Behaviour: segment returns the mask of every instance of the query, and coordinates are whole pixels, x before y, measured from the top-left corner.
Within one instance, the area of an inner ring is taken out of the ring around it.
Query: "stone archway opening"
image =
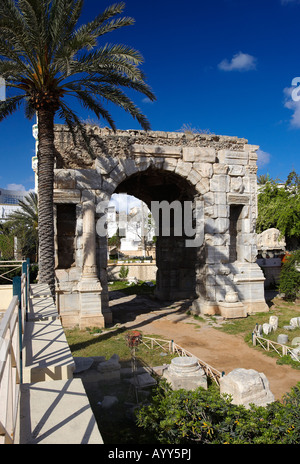
[[[147,205],[155,220],[156,248],[156,264],[157,268],[156,279],[156,289],[155,294],[158,299],[174,301],[179,299],[192,298],[196,297],[196,273],[197,251],[194,247],[186,247],[186,241],[194,239],[194,235],[187,235],[184,222],[187,215],[187,208],[191,207],[190,217],[192,221],[194,199],[197,194],[195,187],[184,178],[175,173],[161,170],[151,167],[144,171],[136,173],[122,181],[116,188],[115,193],[126,193],[140,199]]]

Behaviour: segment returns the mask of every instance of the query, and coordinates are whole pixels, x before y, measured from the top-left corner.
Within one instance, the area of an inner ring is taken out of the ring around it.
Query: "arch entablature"
[[[109,321],[108,297],[105,290],[107,279],[106,275],[107,259],[105,240],[96,236],[91,240],[90,229],[95,227],[95,222],[99,216],[98,206],[100,202],[109,200],[113,193],[134,189],[137,196],[147,203],[156,198],[163,200],[173,188],[174,194],[167,199],[186,198],[199,199],[202,203],[201,226],[203,230],[203,245],[187,252],[194,267],[195,287],[190,296],[196,296],[193,306],[195,312],[220,313],[227,317],[238,317],[249,313],[267,309],[264,299],[263,276],[256,262],[256,237],[255,230],[257,203],[256,154],[257,146],[248,144],[246,139],[204,134],[190,135],[175,133],[132,131],[118,131],[114,133],[106,129],[88,128],[96,157],[92,160],[82,147],[74,147],[71,136],[64,126],[57,126],[56,131],[57,167],[55,171],[54,201],[59,215],[63,205],[73,205],[74,259],[67,269],[56,255],[58,266],[57,272],[58,286],[64,313],[71,312],[74,298],[81,314],[87,306],[84,296],[88,296],[91,305],[97,306],[96,300],[100,303],[103,320]],[[184,269],[171,279],[166,265],[157,272],[165,275],[164,280],[184,281],[188,287],[191,274]],[[100,282],[97,298],[91,298],[87,290],[93,279]],[[85,319],[96,317],[97,310],[86,311]],[[63,240],[60,235],[61,221],[57,220],[60,226],[56,232],[56,242]],[[87,250],[86,244],[95,240],[95,247]],[[94,258],[85,267],[85,255]],[[89,207],[94,213],[85,213]],[[182,247],[173,243],[173,249]]]

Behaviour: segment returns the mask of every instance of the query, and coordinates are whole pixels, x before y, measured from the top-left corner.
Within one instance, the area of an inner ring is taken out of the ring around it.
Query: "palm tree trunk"
[[[49,284],[53,296],[55,299],[54,239],[54,224],[53,201],[54,165],[54,155],[55,151],[54,144],[54,112],[48,109],[42,108],[38,111],[38,206],[38,226],[39,248],[39,282]]]

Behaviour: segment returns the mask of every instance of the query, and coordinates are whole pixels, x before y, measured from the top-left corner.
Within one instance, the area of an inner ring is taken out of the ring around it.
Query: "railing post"
[[[25,263],[24,261],[22,264],[22,274],[25,274],[26,278],[25,283],[25,320],[27,320],[28,311],[28,307],[29,289],[29,275],[30,261],[28,258]]]
[[[23,339],[22,332],[22,322],[21,301],[21,277],[17,276],[13,278],[13,296],[17,296],[18,298],[18,306],[19,336],[19,341],[20,369],[20,382],[21,384],[23,379],[22,358],[22,337]]]

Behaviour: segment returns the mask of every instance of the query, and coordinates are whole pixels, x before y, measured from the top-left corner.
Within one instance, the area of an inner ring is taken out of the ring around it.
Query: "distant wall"
[[[139,280],[147,281],[148,280],[156,280],[156,275],[157,267],[155,263],[119,263],[117,264],[108,264],[107,268],[108,276],[108,280],[118,280],[121,267],[123,264],[127,269],[127,266],[129,270],[127,278],[131,278],[135,277]]]
[[[12,285],[0,285],[0,312],[5,312],[9,305],[11,301],[13,296],[13,292]]]

